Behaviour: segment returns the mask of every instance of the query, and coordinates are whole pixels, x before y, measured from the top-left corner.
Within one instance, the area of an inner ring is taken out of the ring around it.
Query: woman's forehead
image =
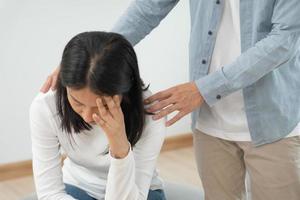
[[[91,106],[96,106],[96,99],[99,98],[104,97],[100,95],[95,93],[88,88],[88,87],[80,89],[75,89],[69,88],[67,87],[68,96],[69,94],[73,99],[78,101],[80,103],[84,105]]]

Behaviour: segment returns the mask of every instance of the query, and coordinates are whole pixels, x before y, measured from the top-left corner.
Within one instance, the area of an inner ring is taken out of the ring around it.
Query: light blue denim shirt
[[[206,103],[202,106],[212,106],[226,96],[242,88],[245,104],[245,109],[249,128],[253,144],[257,146],[276,141],[288,135],[296,126],[300,120],[300,4],[300,0],[240,0],[241,44],[242,54],[231,64],[222,66],[221,70],[208,74],[215,41],[224,6],[224,0],[190,0],[191,27],[189,49],[190,80],[195,82]],[[137,0],[132,2],[130,6],[116,24],[112,31],[122,34],[134,45],[151,32],[178,2],[178,0]],[[206,114],[200,108],[192,113],[192,129],[196,128],[195,123],[199,114]]]

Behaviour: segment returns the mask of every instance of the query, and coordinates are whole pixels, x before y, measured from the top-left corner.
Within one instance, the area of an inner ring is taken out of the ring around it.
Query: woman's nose
[[[93,110],[91,109],[85,109],[82,114],[82,116],[83,120],[87,123],[93,123],[94,121],[92,116],[93,114]]]

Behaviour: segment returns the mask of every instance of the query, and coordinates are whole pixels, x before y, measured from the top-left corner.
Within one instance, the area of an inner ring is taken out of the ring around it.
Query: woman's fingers
[[[101,119],[101,118],[98,114],[94,113],[93,116],[92,116],[95,122],[102,127],[106,124],[105,123],[103,119]]]
[[[110,132],[111,128],[110,124],[103,120],[98,114],[94,113],[92,116],[94,120],[104,131],[108,138],[109,137],[111,136],[109,135],[111,131]]]
[[[123,115],[120,105],[121,100],[119,96],[116,95],[112,97],[106,96],[101,97],[103,98],[97,98],[96,102],[98,109],[99,114],[94,116],[93,114],[94,119],[100,126],[104,127],[104,126],[117,129],[122,126],[123,120]]]
[[[103,121],[109,124],[111,124],[113,121],[113,119],[110,113],[105,107],[102,99],[100,98],[99,97],[96,101],[96,102],[100,116]]]
[[[119,121],[120,113],[121,110],[118,98],[117,97],[113,97],[105,96],[103,97],[105,101],[109,111],[111,113],[112,117],[118,121]]]
[[[116,105],[120,106],[121,102],[121,96],[119,95],[115,95],[114,94],[113,99]]]

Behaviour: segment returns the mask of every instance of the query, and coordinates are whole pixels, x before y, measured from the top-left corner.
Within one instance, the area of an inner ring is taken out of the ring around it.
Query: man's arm
[[[204,101],[211,106],[215,104],[220,99],[238,90],[246,87],[254,83],[267,74],[291,59],[295,56],[300,44],[300,21],[298,16],[300,12],[300,5],[299,0],[277,0],[274,6],[272,21],[272,31],[264,38],[239,56],[236,61],[223,67],[222,69],[208,75],[199,79],[194,82],[187,83],[176,86],[155,94],[146,100],[147,104],[156,101],[159,101],[147,109],[151,112],[160,111],[152,118],[159,119],[175,111],[179,111],[175,116],[167,122],[168,126],[173,124],[187,114],[200,107]]]
[[[123,15],[119,19],[111,31],[119,33],[123,35],[133,45],[137,44],[141,40],[155,28],[159,25],[160,21],[167,15],[178,2],[180,0],[134,0],[129,6]]]
[[[238,90],[246,87],[254,83],[267,74],[292,58],[299,47],[300,25],[299,15],[300,11],[300,5],[299,0],[278,0],[274,6],[274,9],[272,19],[272,30],[267,37],[258,42],[253,46],[239,56],[236,61],[228,65],[225,65],[222,69],[208,75],[196,81],[196,85],[207,103],[211,106],[218,101],[221,97],[224,97]]]
[[[148,34],[150,33],[152,29],[159,25],[160,21],[167,15],[178,2],[180,0],[134,0],[130,5],[125,12],[119,19],[112,29],[111,31],[121,34],[133,45],[137,44],[141,40]],[[45,93],[49,91],[49,89],[55,90],[59,71],[59,65],[47,78],[40,90],[41,92]]]

